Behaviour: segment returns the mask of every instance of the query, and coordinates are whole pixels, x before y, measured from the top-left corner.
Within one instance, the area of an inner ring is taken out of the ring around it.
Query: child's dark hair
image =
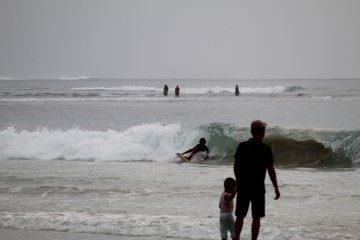
[[[227,190],[232,186],[236,184],[236,183],[235,179],[228,177],[230,178],[226,178],[224,182],[224,186],[225,190]]]

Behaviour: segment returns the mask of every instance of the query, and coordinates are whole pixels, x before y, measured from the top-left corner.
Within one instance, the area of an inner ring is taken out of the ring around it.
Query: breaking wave
[[[64,77],[60,77],[59,80],[87,80],[91,78],[87,76],[62,76]]]
[[[277,166],[285,167],[354,167],[359,166],[360,160],[360,130],[352,131],[320,130],[321,129],[296,129],[274,128],[269,128],[264,141],[271,146]],[[250,137],[248,128],[240,128],[230,124],[217,123],[208,125],[202,126],[209,134],[210,138],[209,146],[211,144],[215,150],[215,154],[221,159],[226,162],[233,161],[234,150],[237,146],[239,141],[243,141]]]
[[[211,158],[208,164],[232,164],[234,152],[239,142],[249,138],[249,129],[232,124],[216,123],[203,125],[191,130],[182,130],[180,124],[172,124],[164,125],[156,123],[146,124],[131,127],[122,131],[111,130],[101,131],[84,130],[77,128],[65,130],[49,130],[45,128],[40,128],[34,131],[18,130],[12,127],[0,130],[0,159],[62,160],[81,161],[175,161],[174,153],[184,151],[196,144],[200,137],[205,137],[211,152]],[[299,129],[269,128],[264,141],[272,147],[277,167],[302,167],[327,168],[360,167],[360,130],[344,131],[309,129]]]

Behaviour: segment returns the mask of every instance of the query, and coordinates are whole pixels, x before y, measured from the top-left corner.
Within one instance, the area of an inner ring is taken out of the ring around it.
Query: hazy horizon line
[[[140,77],[132,78],[128,78],[106,77],[93,77],[81,76],[77,77],[25,77],[24,78],[20,77],[0,77],[0,81],[6,81],[29,80],[53,80],[68,81],[91,80],[148,80],[170,80],[168,81],[177,80],[241,80],[297,80],[360,80],[360,77],[338,77],[324,78],[326,77],[302,78],[298,77],[290,78],[281,77],[277,78],[272,77],[270,78],[240,78],[236,77],[232,78],[182,78],[173,78],[175,77],[168,78],[164,77],[154,78],[138,78]]]

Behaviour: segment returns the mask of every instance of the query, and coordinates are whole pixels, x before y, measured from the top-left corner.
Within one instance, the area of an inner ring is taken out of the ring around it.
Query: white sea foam
[[[160,239],[175,238],[201,240],[206,239],[214,240],[219,238],[218,201],[222,188],[222,180],[232,173],[231,167],[202,167],[185,164],[149,164],[139,163],[135,165],[130,163],[112,164],[108,167],[105,163],[94,173],[93,163],[90,168],[82,163],[76,162],[77,168],[66,168],[66,164],[53,166],[46,162],[52,174],[60,172],[54,179],[65,185],[71,184],[85,183],[89,180],[88,175],[90,169],[106,192],[108,181],[100,181],[102,176],[116,176],[121,178],[111,178],[112,183],[119,188],[144,191],[144,188],[151,188],[145,195],[135,195],[127,194],[112,196],[110,192],[105,195],[99,195],[94,191],[87,195],[60,193],[52,198],[48,196],[30,197],[26,193],[22,196],[18,193],[13,195],[13,201],[6,206],[12,205],[12,211],[4,210],[0,212],[0,228],[13,229],[24,229],[42,231],[56,231],[94,233],[128,236],[158,237]],[[300,239],[317,239],[321,240],[358,239],[359,235],[358,201],[359,177],[358,171],[343,172],[339,171],[312,171],[299,169],[295,171],[279,170],[278,173],[282,197],[276,201],[272,200],[273,190],[267,178],[267,217],[263,218],[259,238],[264,239]],[[251,232],[251,213],[245,220],[241,237],[248,239]],[[34,172],[32,184],[48,184],[49,178],[44,179],[41,174]],[[21,204],[21,199],[26,202],[24,210],[19,209],[16,203]],[[37,210],[38,203],[42,204],[42,210]],[[14,172],[27,172],[23,168]],[[39,163],[35,167],[42,167],[44,163]],[[120,170],[127,167],[127,171]],[[91,186],[97,183],[92,182]]]
[[[158,88],[149,86],[129,86],[111,87],[98,86],[96,87],[78,87],[72,88],[69,90],[76,91],[100,91],[98,90],[103,91],[162,91],[162,88]]]
[[[76,232],[119,235],[132,236],[157,236],[177,238],[201,239],[203,235],[218,235],[217,218],[207,218],[199,219],[192,216],[158,215],[154,216],[148,215],[129,215],[119,214],[115,215],[107,214],[96,214],[69,212],[40,212],[36,213],[0,213],[0,228],[20,229],[50,231]]]
[[[59,80],[85,80],[90,78],[87,76],[62,76],[64,77],[60,77]]]
[[[106,131],[90,131],[78,129],[70,129],[65,131],[55,130],[48,130],[44,128],[33,131],[22,130],[18,131],[12,127],[5,129],[0,132],[1,137],[0,144],[0,158],[11,159],[30,159],[51,160],[55,159],[72,160],[101,161],[109,160],[114,161],[143,160],[160,160],[169,159],[176,151],[176,137],[180,129],[180,125],[176,124],[163,125],[159,124],[142,124],[144,125],[135,126],[123,131],[108,130]]]

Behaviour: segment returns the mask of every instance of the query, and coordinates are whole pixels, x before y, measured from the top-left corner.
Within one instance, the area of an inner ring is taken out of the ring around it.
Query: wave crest
[[[288,129],[275,127],[267,129],[267,134],[264,140],[265,143],[269,144],[272,148],[276,165],[284,167],[355,167],[359,165],[360,153],[360,130],[350,131],[336,131],[312,129]],[[220,159],[220,162],[225,162],[232,163],[235,150],[240,141],[244,141],[250,137],[249,128],[241,128],[231,124],[217,123],[202,126],[208,134],[210,138],[208,142],[210,150],[211,148],[216,159]]]
[[[215,123],[202,125],[192,130],[182,130],[180,124],[173,124],[163,125],[159,123],[153,124],[145,124],[131,127],[122,131],[111,130],[103,131],[96,131],[84,130],[76,128],[63,131],[59,130],[50,130],[43,128],[34,131],[20,130],[11,127],[0,131],[0,159],[70,160],[83,161],[175,161],[175,152],[184,151],[197,144],[200,137],[206,137],[211,157],[209,164],[232,164],[235,151],[238,143],[249,138],[249,128],[223,123]],[[288,129],[275,127],[267,129],[267,137],[263,140],[272,147],[276,165],[284,167],[358,167],[360,162],[360,131],[334,131],[311,129]]]
[[[0,159],[62,160],[99,161],[106,161],[157,160],[162,160],[175,152],[173,145],[169,140],[175,138],[176,134],[179,129],[179,125],[175,124],[164,125],[158,124],[145,124],[143,125],[135,126],[123,131],[108,130],[106,131],[93,131],[77,129],[77,128],[64,131],[58,130],[50,130],[43,128],[32,131],[23,130],[19,131],[12,127],[0,131]]]

